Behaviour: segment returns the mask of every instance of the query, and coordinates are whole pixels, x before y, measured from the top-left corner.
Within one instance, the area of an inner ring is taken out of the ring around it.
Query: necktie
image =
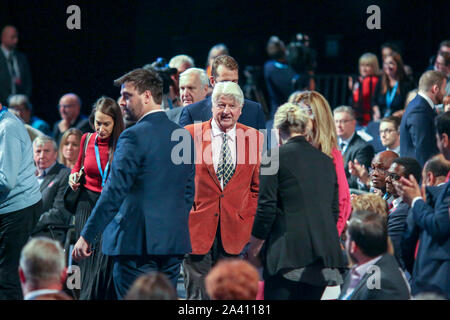
[[[10,69],[11,75],[12,78],[16,78],[16,72],[14,66],[13,54],[12,51],[9,55],[8,60],[7,58]]]
[[[223,140],[221,151],[221,155],[219,163],[217,172],[217,176],[219,181],[223,180],[223,187],[224,189],[226,185],[231,178],[234,173],[234,169],[233,164],[230,147],[229,146],[227,142],[228,138],[228,136],[224,133],[222,134]]]
[[[346,143],[345,142],[341,142],[340,145],[341,152],[344,153],[344,149],[346,145]]]

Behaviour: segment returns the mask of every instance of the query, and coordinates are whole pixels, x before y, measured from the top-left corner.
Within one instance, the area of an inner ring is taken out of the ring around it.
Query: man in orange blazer
[[[194,140],[196,154],[195,195],[194,204],[189,215],[189,227],[192,249],[192,253],[187,256],[184,262],[186,299],[209,299],[204,288],[204,278],[213,266],[220,258],[238,256],[249,241],[256,210],[259,187],[259,172],[263,135],[255,129],[248,127],[237,122],[243,107],[244,97],[239,85],[233,82],[228,81],[215,84],[212,96],[212,118],[208,121],[186,126]]]

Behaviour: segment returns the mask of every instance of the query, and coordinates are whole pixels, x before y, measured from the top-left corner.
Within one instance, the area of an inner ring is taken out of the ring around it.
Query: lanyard
[[[275,67],[277,67],[279,69],[288,69],[288,66],[285,64],[283,64],[279,62],[275,61],[274,63]]]
[[[386,93],[386,101],[387,109],[390,110],[390,107],[394,99],[397,90],[398,84],[398,80],[392,89],[391,89],[390,93],[388,90]]]
[[[0,120],[2,118],[4,113],[7,112],[7,109],[4,105],[0,111]]]
[[[97,141],[98,136],[96,136],[94,146],[95,150],[95,154],[99,172],[102,178],[102,188],[103,188],[107,177],[109,166],[109,159],[105,167],[105,169],[103,172],[101,167],[100,156]]]

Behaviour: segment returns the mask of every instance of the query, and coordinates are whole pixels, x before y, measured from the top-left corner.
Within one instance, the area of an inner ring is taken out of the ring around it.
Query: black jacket
[[[358,160],[359,163],[363,165],[368,169],[371,165],[371,162],[374,156],[374,149],[372,145],[367,142],[363,139],[355,132],[343,155],[344,161],[344,166],[347,177],[349,188],[360,189],[357,182],[357,178],[353,176],[349,173],[348,166],[348,162]]]
[[[270,165],[261,166],[260,181],[260,186],[257,212],[252,231],[252,235],[257,238],[266,240],[262,253],[265,278],[276,275],[286,269],[294,269],[308,266],[318,261],[325,267],[336,268],[345,267],[339,243],[339,238],[336,226],[339,214],[338,187],[335,171],[332,159],[309,144],[304,137],[299,136],[290,139],[287,143],[279,148],[279,167],[278,172],[271,174],[264,174],[264,167],[270,167]]]

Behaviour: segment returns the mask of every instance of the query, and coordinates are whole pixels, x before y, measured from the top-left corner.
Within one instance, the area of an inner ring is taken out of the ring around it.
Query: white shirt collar
[[[370,266],[374,265],[376,263],[381,259],[382,255],[380,255],[368,261],[361,265],[357,265],[354,270],[360,277],[361,278],[365,275]]]
[[[215,137],[224,133],[219,127],[215,121],[215,120],[213,117],[211,122],[212,132],[212,136]],[[233,128],[225,133],[227,134],[227,135],[230,140],[231,138],[231,141],[234,141],[236,136],[236,123]]]
[[[388,148],[385,149],[388,151],[392,151],[398,154],[399,156],[400,154],[400,145],[398,146],[397,147],[392,149]]]
[[[10,50],[9,50],[2,45],[0,46],[2,50],[6,57],[7,58],[9,58],[9,55],[14,51]]]
[[[429,104],[432,109],[435,109],[435,106],[432,100],[425,94],[419,91],[418,94],[426,100]]]
[[[29,292],[24,296],[24,300],[35,300],[37,297],[48,294],[59,293],[60,291],[61,290],[51,289],[39,289],[41,290],[36,290]]]
[[[137,122],[141,121],[144,117],[152,113],[161,112],[166,112],[162,109],[156,109],[158,110],[153,110],[148,112],[141,117]]]
[[[402,197],[397,197],[399,198],[395,198],[392,202],[393,208],[395,208],[403,201]]]

